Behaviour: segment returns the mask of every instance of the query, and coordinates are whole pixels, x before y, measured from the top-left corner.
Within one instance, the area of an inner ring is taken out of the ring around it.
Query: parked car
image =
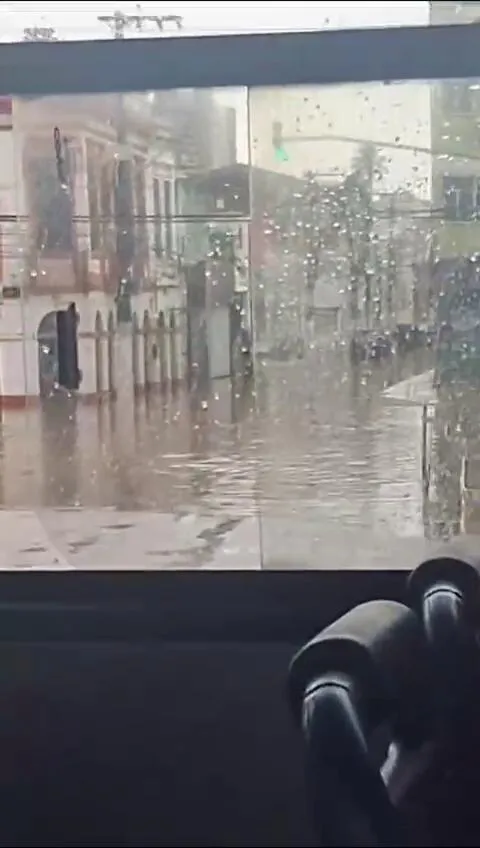
[[[351,341],[350,348],[350,358],[353,363],[358,363],[371,360],[381,360],[386,358],[394,352],[395,348],[394,341],[388,333],[365,330],[361,330],[356,332]]]

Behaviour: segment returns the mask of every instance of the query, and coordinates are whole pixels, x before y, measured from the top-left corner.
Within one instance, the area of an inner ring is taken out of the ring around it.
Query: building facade
[[[169,103],[157,95],[111,95],[2,100],[0,106],[0,282],[3,302],[0,311],[0,400],[3,407],[19,407],[59,389],[71,389],[86,400],[116,395],[126,385],[131,392],[172,384],[185,378],[187,341],[185,271],[184,267],[185,225],[179,213],[179,185],[192,170],[201,171],[223,154],[210,138],[216,120],[215,103],[169,91]],[[223,133],[217,134],[226,148],[232,131],[226,119]]]
[[[445,269],[464,259],[480,252],[480,80],[450,80],[431,84],[432,202],[439,218],[437,226],[438,240],[438,259]],[[469,24],[480,20],[480,2],[430,2],[430,23],[435,24]]]

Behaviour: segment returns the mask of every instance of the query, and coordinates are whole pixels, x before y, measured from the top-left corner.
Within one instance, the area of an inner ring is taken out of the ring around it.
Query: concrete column
[[[97,377],[95,332],[78,332],[78,357],[82,374],[82,378],[79,389],[79,395],[90,398],[94,398],[97,394]]]

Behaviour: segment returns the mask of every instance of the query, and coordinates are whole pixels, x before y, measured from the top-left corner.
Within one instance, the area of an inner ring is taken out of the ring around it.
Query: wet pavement
[[[98,409],[61,399],[36,410],[4,413],[0,486],[1,568],[200,568],[255,569],[410,567],[435,543],[425,533],[425,508],[421,476],[421,414],[431,381],[431,353],[421,350],[405,358],[351,368],[342,352],[316,352],[300,361],[260,364],[254,385],[232,388],[227,380],[215,383],[208,395],[190,397],[182,391],[169,398],[154,397],[133,403],[128,396]]]

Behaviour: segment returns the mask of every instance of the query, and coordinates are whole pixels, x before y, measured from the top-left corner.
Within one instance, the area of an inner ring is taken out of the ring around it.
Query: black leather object
[[[439,584],[448,585],[455,588],[462,596],[466,604],[465,613],[475,610],[480,600],[480,545],[473,545],[464,540],[457,540],[439,549],[438,553],[422,562],[412,573],[408,582],[409,599],[414,607],[420,612],[425,594]]]
[[[409,599],[422,621],[428,647],[434,709],[432,732],[440,742],[434,768],[407,802],[423,808],[423,816],[433,844],[440,846],[463,845],[478,845],[480,829],[480,809],[478,801],[480,734],[480,654],[478,643],[480,616],[480,545],[462,539],[441,548],[438,554],[427,559],[413,572],[408,582]]]
[[[288,681],[288,691],[291,708],[297,721],[301,719],[303,698],[310,683],[325,674],[334,673],[351,676],[369,701],[370,706],[366,713],[366,720],[371,727],[387,719],[393,712],[418,712],[418,700],[425,687],[426,656],[424,639],[419,621],[413,612],[403,605],[392,601],[372,601],[358,606],[330,625],[310,641],[295,655],[290,666]],[[408,708],[408,703],[412,701],[413,711]]]
[[[462,726],[466,722],[470,703],[476,712],[476,693],[480,684],[480,653],[478,649],[476,636],[480,622],[480,556],[463,540],[445,547],[436,555],[423,562],[412,574],[409,580],[408,589],[410,601],[421,617],[430,653],[432,680],[435,693],[435,711],[438,718],[450,725],[449,731],[454,731],[460,715]]]
[[[299,651],[291,663],[288,683],[289,701],[296,721],[301,724],[306,747],[305,757],[307,789],[318,844],[326,846],[351,846],[355,845],[386,846],[407,845],[409,841],[402,816],[390,798],[380,772],[390,740],[396,739],[412,750],[419,750],[427,730],[427,686],[425,642],[419,618],[406,607],[395,602],[375,601],[357,607],[328,627]]]

